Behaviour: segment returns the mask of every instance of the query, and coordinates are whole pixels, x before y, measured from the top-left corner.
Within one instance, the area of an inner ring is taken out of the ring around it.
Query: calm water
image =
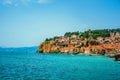
[[[11,49],[0,49],[0,80],[120,80],[120,63],[113,60],[113,59],[101,56],[94,56],[78,55],[72,56],[74,55],[69,55],[63,54],[65,55],[57,54],[49,54],[45,55],[39,54],[35,54],[35,49],[37,48],[21,48],[15,49],[9,48]]]

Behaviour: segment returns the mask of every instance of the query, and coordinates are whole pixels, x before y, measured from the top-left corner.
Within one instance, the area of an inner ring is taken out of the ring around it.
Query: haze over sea
[[[30,47],[32,48],[0,48],[0,80],[120,80],[120,63],[115,61],[114,60],[114,59],[103,56],[94,56],[80,55],[76,55],[58,54],[36,54],[35,51],[38,48],[34,47]]]

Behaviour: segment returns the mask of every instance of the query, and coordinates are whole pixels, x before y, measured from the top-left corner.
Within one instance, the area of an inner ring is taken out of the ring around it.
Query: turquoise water
[[[35,54],[35,49],[37,48],[31,49],[33,48],[23,48],[17,49],[9,48],[7,49],[0,49],[0,80],[120,80],[120,63],[115,61],[112,59],[107,57],[99,56],[92,56],[82,55],[78,55],[72,56],[74,55],[60,54],[49,54],[45,55],[41,54]]]

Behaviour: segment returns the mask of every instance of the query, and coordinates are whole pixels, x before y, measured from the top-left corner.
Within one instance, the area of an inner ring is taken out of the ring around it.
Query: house
[[[69,47],[63,47],[59,49],[62,53],[68,53],[69,51]]]
[[[105,38],[104,42],[106,43],[109,42],[111,43],[113,41],[109,38]]]
[[[59,37],[58,42],[65,42],[69,41],[69,37],[65,36],[64,36],[60,38]]]
[[[75,45],[79,42],[76,40],[72,40],[71,39],[70,44],[75,44]]]
[[[104,53],[105,51],[104,47],[102,45],[98,45],[96,46],[95,44],[94,46],[82,47],[80,48],[80,52],[82,52],[86,54],[90,54],[93,53],[97,54],[100,53]]]
[[[72,47],[69,51],[69,53],[72,53],[70,54],[74,53],[74,49]]]
[[[104,43],[104,38],[102,37],[98,37],[97,39],[100,43]]]
[[[120,33],[118,32],[116,32],[115,37],[116,38],[120,38]]]
[[[84,44],[82,45],[86,45],[87,43],[86,39],[85,41],[82,41],[80,42]]]
[[[115,37],[114,37],[109,38],[113,41],[111,42],[115,41]]]
[[[70,36],[72,37],[70,38],[77,39],[78,37],[78,36],[74,34]]]
[[[62,53],[73,53],[74,47],[63,47],[59,49]]]
[[[111,38],[115,36],[115,33],[114,32],[110,32],[110,36]]]

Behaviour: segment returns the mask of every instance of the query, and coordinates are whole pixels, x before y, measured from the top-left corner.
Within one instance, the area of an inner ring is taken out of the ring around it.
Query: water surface
[[[0,52],[0,80],[120,80],[120,63],[115,61],[112,59],[107,57],[101,56],[94,56],[80,55],[76,55],[58,54],[49,54],[45,55],[41,54],[36,54],[35,52],[36,48],[18,48],[16,49],[12,48],[2,49],[1,47]]]

